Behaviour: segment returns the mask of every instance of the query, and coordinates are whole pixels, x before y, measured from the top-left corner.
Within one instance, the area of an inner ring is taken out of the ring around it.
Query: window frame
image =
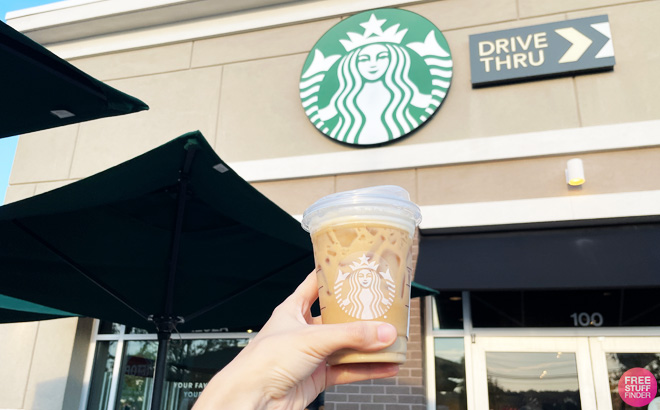
[[[137,334],[126,334],[126,325],[120,325],[120,331],[116,334],[99,334],[100,320],[94,319],[92,327],[83,380],[82,385],[82,393],[80,401],[79,410],[86,410],[88,405],[89,395],[91,384],[91,379],[94,363],[96,350],[98,342],[109,341],[117,341],[117,346],[115,356],[115,360],[112,375],[112,381],[106,410],[114,409],[116,402],[119,384],[124,347],[126,342],[131,341],[158,341],[157,333]],[[249,344],[258,332],[203,332],[181,333],[176,332],[172,334],[172,340],[178,339],[182,340],[223,339],[248,339]]]

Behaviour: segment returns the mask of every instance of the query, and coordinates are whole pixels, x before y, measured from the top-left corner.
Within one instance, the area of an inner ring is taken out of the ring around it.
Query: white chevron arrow
[[[565,28],[557,29],[554,31],[573,44],[570,47],[557,63],[568,63],[577,61],[586,51],[593,42],[593,41],[572,27]]]
[[[608,38],[607,42],[596,55],[595,58],[613,57],[614,53],[611,32],[609,22],[600,22],[602,23],[597,23],[590,25],[595,29]]]

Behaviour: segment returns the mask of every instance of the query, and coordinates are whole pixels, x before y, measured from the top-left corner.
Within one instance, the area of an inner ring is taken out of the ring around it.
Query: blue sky
[[[7,189],[10,172],[18,141],[18,137],[0,138],[0,204],[4,203],[6,190]],[[6,13],[8,12],[56,2],[52,0],[0,0],[0,17],[4,23],[6,20]]]

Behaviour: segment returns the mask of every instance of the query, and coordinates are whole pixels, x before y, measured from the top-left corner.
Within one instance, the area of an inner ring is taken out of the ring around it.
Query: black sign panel
[[[614,53],[608,15],[591,17],[480,34],[470,36],[470,53],[472,86],[477,87],[552,77],[573,75],[581,73],[611,70],[615,63]]]

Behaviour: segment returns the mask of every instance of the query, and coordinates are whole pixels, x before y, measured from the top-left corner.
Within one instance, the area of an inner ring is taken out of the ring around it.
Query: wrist
[[[250,373],[249,369],[241,368],[231,363],[214,376],[208,384],[204,391],[195,404],[193,410],[262,410],[266,408],[266,402],[263,392],[259,389],[255,380],[258,376]]]

